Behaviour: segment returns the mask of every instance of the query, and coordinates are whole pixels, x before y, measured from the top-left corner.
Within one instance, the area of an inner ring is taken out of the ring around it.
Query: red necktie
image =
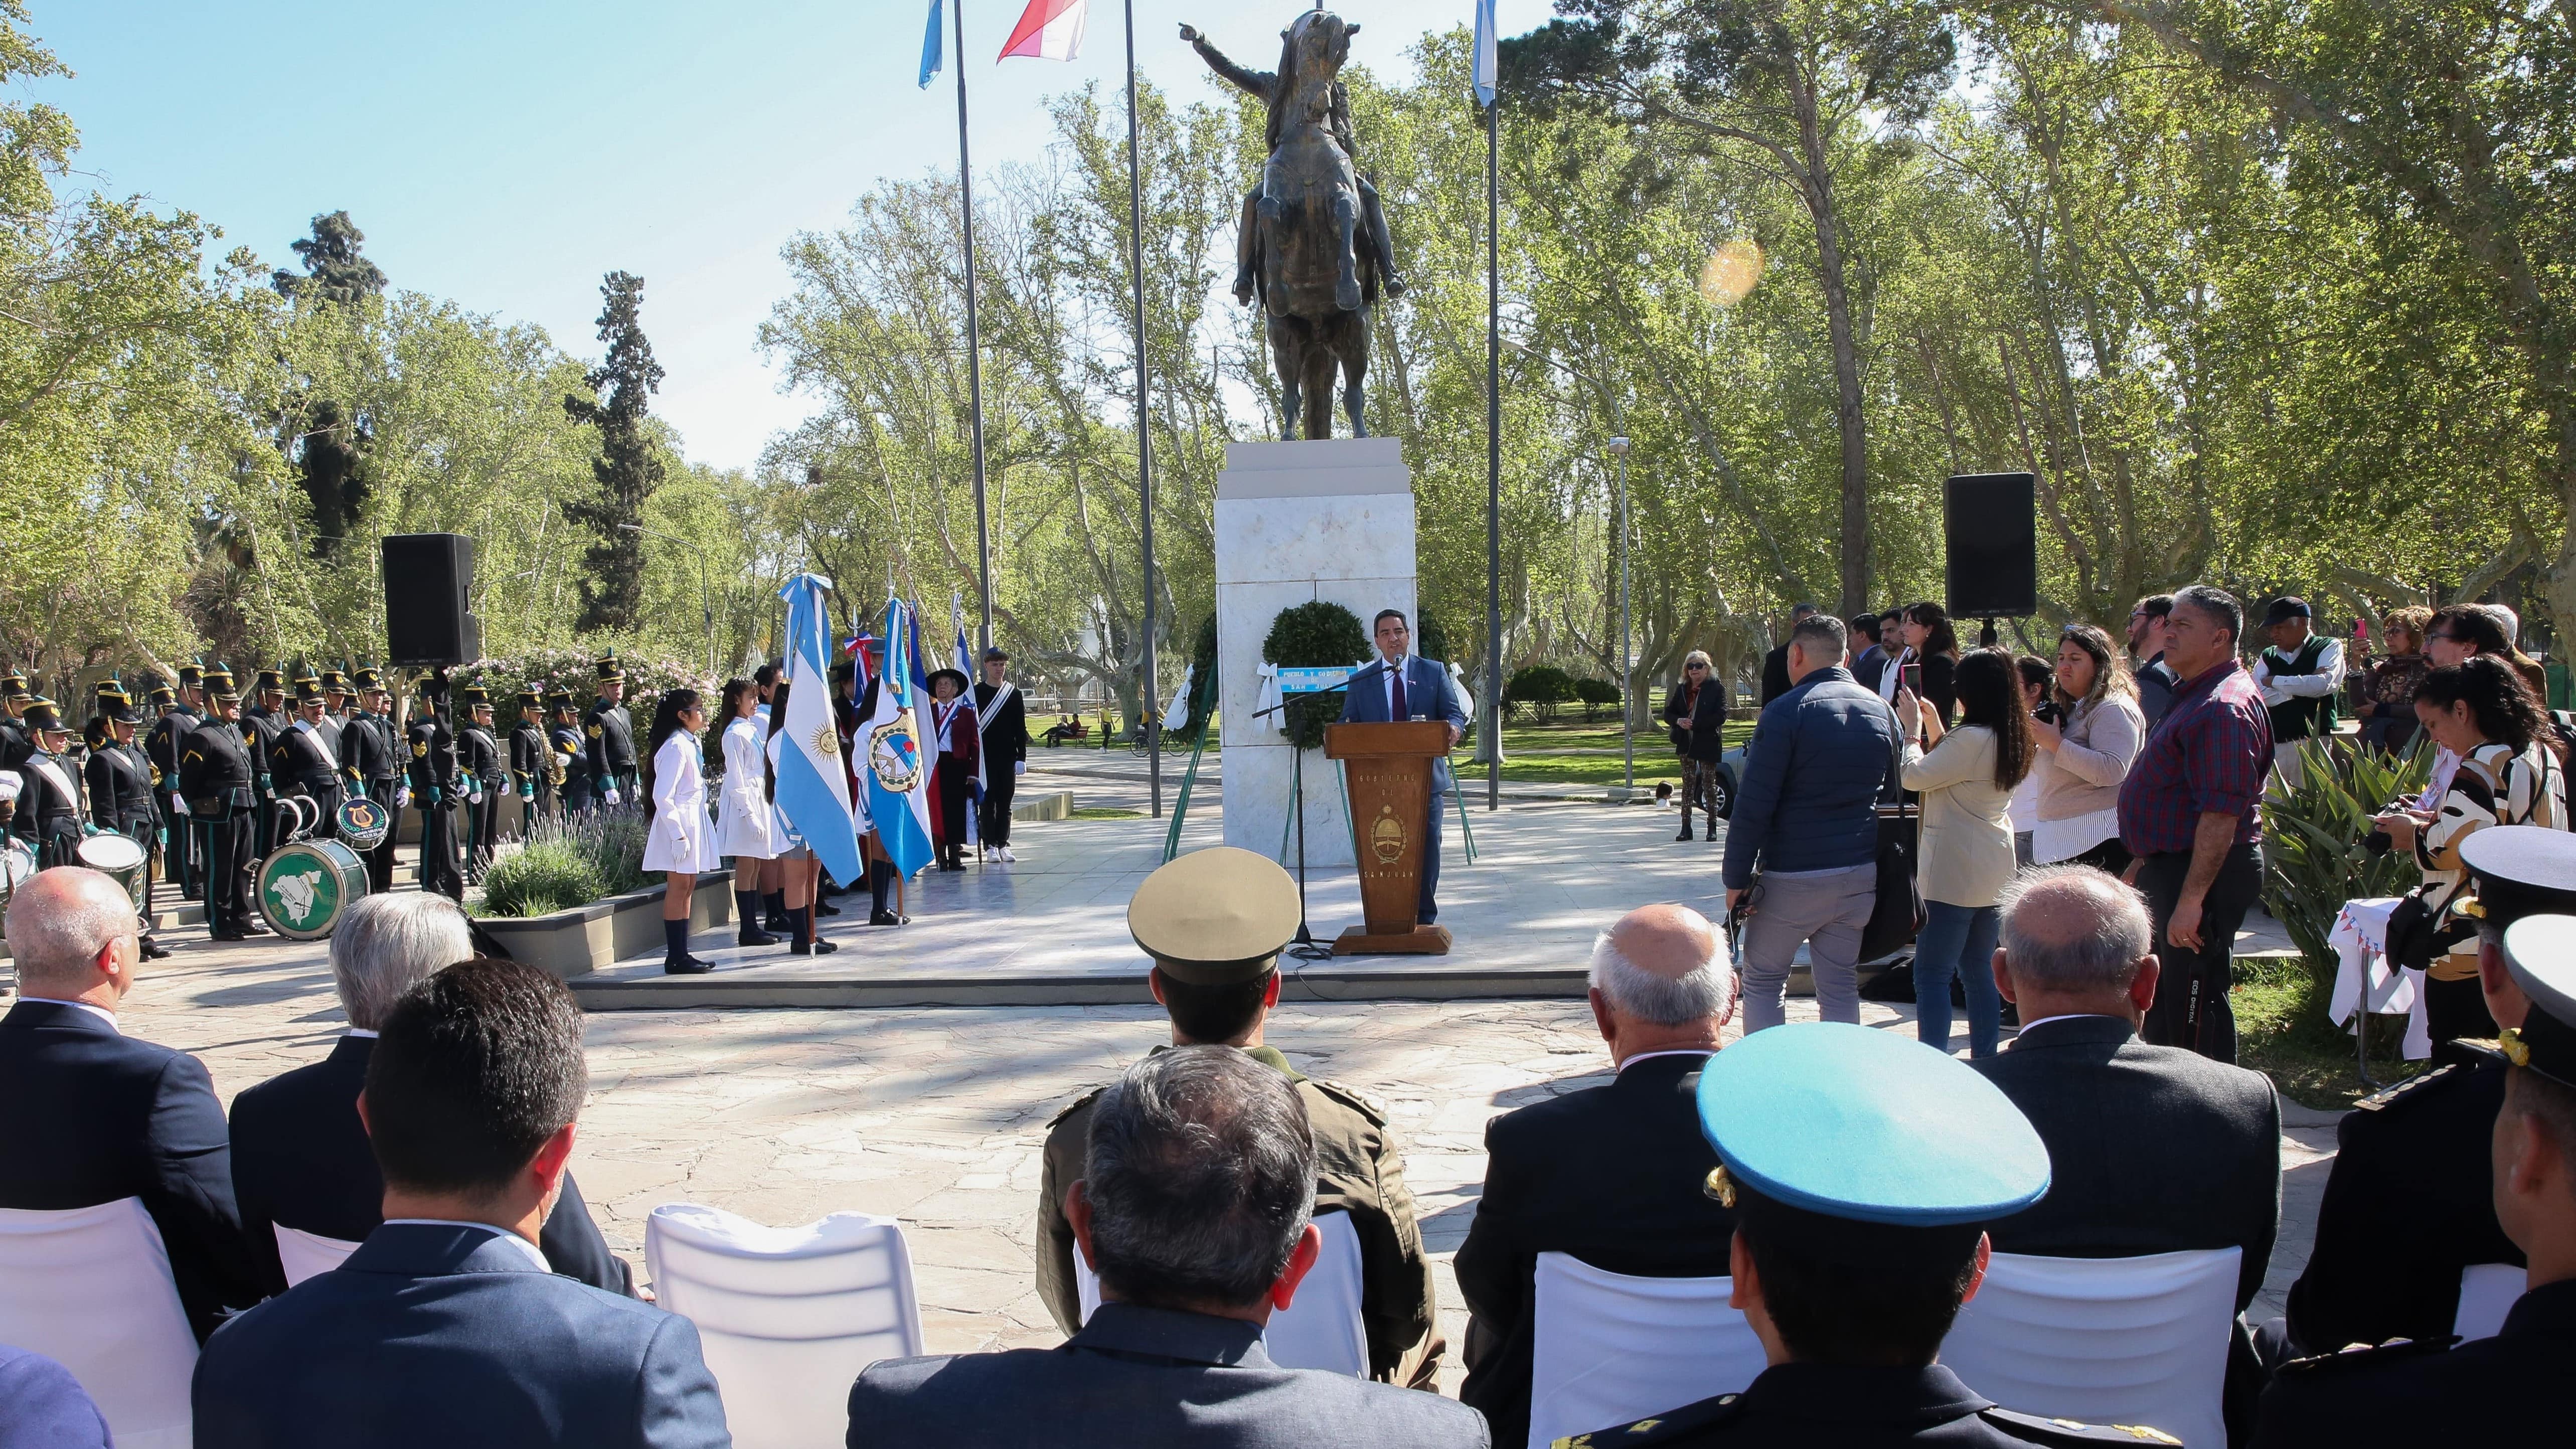
[[[1391,718],[1400,721],[1409,719],[1401,664],[1391,667]]]

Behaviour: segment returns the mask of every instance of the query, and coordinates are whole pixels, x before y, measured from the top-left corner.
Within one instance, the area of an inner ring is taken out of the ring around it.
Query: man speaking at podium
[[[1467,722],[1442,664],[1410,655],[1409,625],[1403,611],[1386,608],[1374,617],[1374,637],[1382,659],[1354,672],[1346,689],[1342,722],[1394,722],[1436,719],[1447,721],[1452,748],[1462,739]],[[1418,925],[1436,922],[1436,889],[1439,871],[1441,824],[1447,794],[1455,788],[1454,775],[1446,758],[1435,759],[1422,865]]]

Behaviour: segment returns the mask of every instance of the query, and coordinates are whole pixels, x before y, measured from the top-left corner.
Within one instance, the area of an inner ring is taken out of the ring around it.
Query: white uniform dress
[[[697,738],[685,730],[675,730],[654,755],[653,824],[644,853],[643,870],[697,874],[721,868],[722,854],[708,809]]]
[[[722,745],[726,765],[718,811],[719,853],[741,860],[767,860],[781,853],[771,826],[775,815],[766,794],[766,757],[763,747],[764,723],[755,717],[734,720],[723,732]]]

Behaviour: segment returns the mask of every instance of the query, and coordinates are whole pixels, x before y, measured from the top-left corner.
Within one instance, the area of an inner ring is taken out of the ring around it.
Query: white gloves
[[[1026,761],[1017,761],[1014,766],[1014,776],[1023,776],[1027,773],[1028,767]]]
[[[622,803],[620,792],[614,787],[605,788],[603,797],[606,803],[613,806]]]
[[[479,806],[483,803],[484,795],[481,789],[469,791],[466,797],[469,804]]]
[[[408,807],[411,801],[411,792],[407,786],[398,785],[394,793],[394,804],[397,811]]]

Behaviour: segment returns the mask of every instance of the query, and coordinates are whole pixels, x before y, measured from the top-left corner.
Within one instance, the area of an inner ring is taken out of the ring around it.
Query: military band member
[[[209,709],[207,718],[184,738],[174,802],[186,811],[198,836],[205,867],[205,899],[211,938],[217,941],[236,941],[268,933],[252,914],[251,879],[259,858],[255,850],[256,776],[241,716],[241,697],[230,673],[218,665],[204,673]]]
[[[1017,860],[1010,847],[1011,812],[1018,776],[1025,771],[1029,737],[1024,703],[1015,686],[1005,678],[1009,656],[998,645],[985,650],[981,663],[982,680],[974,686],[971,697],[980,734],[986,793],[980,807],[979,831],[984,859]]]
[[[34,695],[19,717],[29,736],[30,752],[14,766],[22,782],[13,830],[36,856],[39,869],[79,864],[76,853],[82,834],[83,809],[80,770],[67,755],[72,734],[51,699]]]
[[[637,759],[631,717],[622,704],[626,682],[621,665],[612,651],[596,661],[596,698],[583,717],[584,733],[593,791],[608,805],[636,802]]]
[[[478,885],[496,853],[501,798],[509,783],[504,756],[493,732],[494,712],[487,688],[479,683],[465,686],[457,692],[465,712],[456,729],[459,761],[458,787],[463,796],[466,827],[462,834],[465,879]]]
[[[342,756],[342,747],[350,703],[353,691],[343,671],[335,668],[323,670],[319,676],[324,699],[322,717],[317,726],[336,759]]]
[[[250,697],[240,717],[253,765],[256,806],[254,816],[254,851],[262,859],[279,843],[273,805],[280,792],[269,767],[277,735],[288,727],[291,718],[285,706],[286,690],[283,672],[278,669],[257,669]]]
[[[515,695],[516,717],[509,734],[508,749],[512,788],[524,806],[523,832],[541,818],[550,818],[557,811],[553,759],[542,718],[540,696],[534,684]]]
[[[1296,934],[1300,916],[1295,883],[1278,864],[1250,851],[1215,846],[1185,854],[1155,870],[1137,890],[1128,909],[1131,936],[1153,962],[1150,987],[1172,1018],[1173,1046],[1230,1045],[1290,1079],[1304,1104],[1317,1150],[1315,1213],[1344,1212],[1360,1243],[1363,1318],[1371,1377],[1383,1382],[1427,1388],[1435,1377],[1441,1353],[1433,1278],[1403,1174],[1401,1143],[1382,1106],[1347,1086],[1305,1077],[1262,1039],[1264,1021],[1280,990],[1277,957]],[[1096,1090],[1074,1101],[1052,1124],[1043,1150],[1037,1264],[1039,1294],[1068,1336],[1082,1327],[1072,1228],[1065,1212],[1065,1196],[1083,1173]]]
[[[152,865],[161,829],[156,802],[162,777],[135,739],[141,718],[123,689],[110,687],[99,690],[97,725],[101,738],[83,769],[90,798],[90,820],[100,829],[126,835],[144,849],[145,862],[138,928],[141,949],[147,960],[169,954],[152,936]]]
[[[339,807],[345,796],[345,779],[338,756],[323,730],[325,699],[319,678],[308,673],[296,681],[296,710],[269,740],[268,768],[277,797],[301,797],[312,800],[320,815],[312,833],[317,839],[336,836]]]
[[[391,713],[392,696],[375,667],[361,667],[352,671],[352,685],[358,705],[343,731],[343,751],[340,757],[345,779],[368,798],[384,806],[397,821],[410,796],[403,782],[404,754]],[[364,856],[369,873],[371,894],[390,891],[399,830],[388,828],[379,844]]]
[[[202,668],[193,664],[180,667],[175,691],[163,685],[153,691],[155,702],[166,705],[145,736],[144,751],[158,774],[154,802],[163,819],[165,875],[179,888],[182,899],[203,899],[202,865],[197,848],[198,843],[183,806],[174,808],[171,797],[179,771],[179,759],[187,735],[203,721]]]
[[[420,860],[420,889],[446,895],[461,902],[464,890],[454,809],[458,794],[459,759],[455,733],[450,722],[447,684],[443,670],[419,681],[418,712],[406,731],[408,781],[411,797],[421,815]]]
[[[14,769],[33,749],[32,741],[21,717],[24,709],[32,699],[27,676],[16,666],[0,667],[0,769]]]
[[[576,704],[569,692],[557,691],[547,698],[547,746],[556,763],[561,791],[562,808],[570,814],[588,810],[596,801],[583,727]]]

